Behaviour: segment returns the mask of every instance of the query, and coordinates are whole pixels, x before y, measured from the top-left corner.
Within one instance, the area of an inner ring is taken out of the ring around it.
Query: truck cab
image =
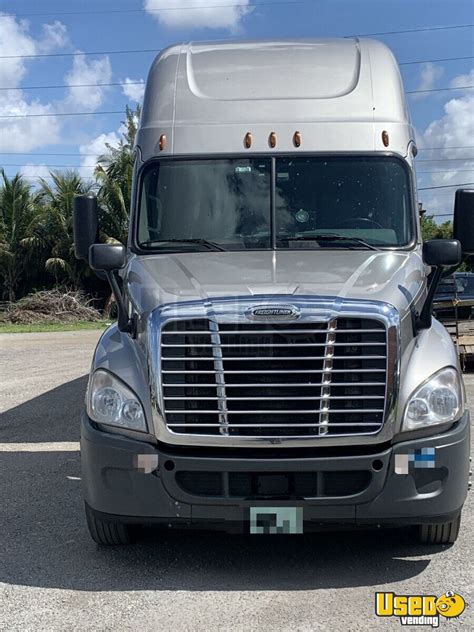
[[[469,478],[469,417],[456,349],[444,327],[431,314],[433,296],[443,272],[474,252],[474,190],[456,194],[455,239],[421,243],[415,172],[416,143],[397,64],[390,50],[378,41],[359,39],[188,43],[171,47],[159,54],[149,73],[137,139],[128,244],[97,244],[97,208],[94,198],[77,198],[74,218],[76,255],[107,276],[117,301],[119,320],[105,331],[97,346],[91,368],[81,432],[84,497],[90,534],[100,545],[130,542],[135,525],[155,523],[173,527],[215,528],[252,534],[298,533],[335,526],[414,525],[421,541],[433,544],[455,542]]]

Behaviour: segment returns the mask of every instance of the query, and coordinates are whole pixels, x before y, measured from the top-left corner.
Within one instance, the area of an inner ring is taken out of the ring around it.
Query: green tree
[[[28,229],[37,211],[37,196],[32,193],[31,186],[23,180],[22,176],[18,174],[9,179],[2,169],[1,171],[0,208],[0,276],[3,282],[0,294],[13,302],[16,298],[20,283],[25,276],[27,270],[28,258],[27,244],[25,240],[28,235]]]
[[[87,268],[82,261],[78,261],[74,256],[73,235],[73,201],[75,196],[90,193],[95,185],[91,182],[84,182],[78,173],[73,171],[64,172],[50,172],[52,183],[41,178],[41,186],[38,195],[39,209],[29,227],[28,243],[42,249],[46,254],[45,269],[53,275],[57,284],[62,283],[77,288],[81,287],[84,275],[88,274]]]
[[[453,230],[453,225],[451,219],[438,225],[432,216],[423,215],[421,219],[421,228],[423,240],[426,241],[431,239],[448,238],[452,238]]]
[[[107,144],[107,152],[99,157],[95,173],[99,185],[98,196],[100,211],[100,227],[103,239],[110,241],[117,240],[126,244],[128,231],[129,211],[131,200],[132,178],[135,158],[134,145],[140,113],[140,105],[134,111],[127,106],[126,111],[126,118],[123,124],[123,133],[117,148]]]

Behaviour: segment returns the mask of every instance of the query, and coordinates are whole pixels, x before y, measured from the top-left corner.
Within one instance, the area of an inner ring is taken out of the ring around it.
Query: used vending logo
[[[401,624],[406,626],[415,625],[423,625],[435,628],[439,627],[440,621],[440,615],[448,619],[458,618],[466,609],[466,603],[462,595],[449,591],[439,597],[432,595],[397,595],[392,592],[376,592],[375,609],[376,615],[380,617],[399,617]]]

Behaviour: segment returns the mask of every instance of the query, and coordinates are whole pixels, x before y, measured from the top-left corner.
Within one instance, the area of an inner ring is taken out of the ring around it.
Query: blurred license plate
[[[303,507],[250,507],[250,534],[303,534]]]

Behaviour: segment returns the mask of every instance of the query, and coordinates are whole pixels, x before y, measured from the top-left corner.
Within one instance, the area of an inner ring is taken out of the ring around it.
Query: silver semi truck
[[[174,527],[194,526],[252,533],[296,533],[335,525],[412,525],[423,543],[452,543],[457,537],[469,479],[469,417],[457,354],[446,329],[431,316],[433,295],[443,271],[474,253],[474,191],[463,190],[456,193],[454,238],[421,243],[414,162],[417,150],[398,68],[391,51],[375,40],[323,39],[182,44],[166,49],[155,59],[149,74],[137,138],[128,245],[98,243],[97,204],[94,198],[76,198],[74,221],[76,255],[109,280],[118,305],[118,322],[103,332],[94,354],[82,420],[81,445],[85,507],[90,534],[99,544],[129,543],[137,525],[156,523]]]

